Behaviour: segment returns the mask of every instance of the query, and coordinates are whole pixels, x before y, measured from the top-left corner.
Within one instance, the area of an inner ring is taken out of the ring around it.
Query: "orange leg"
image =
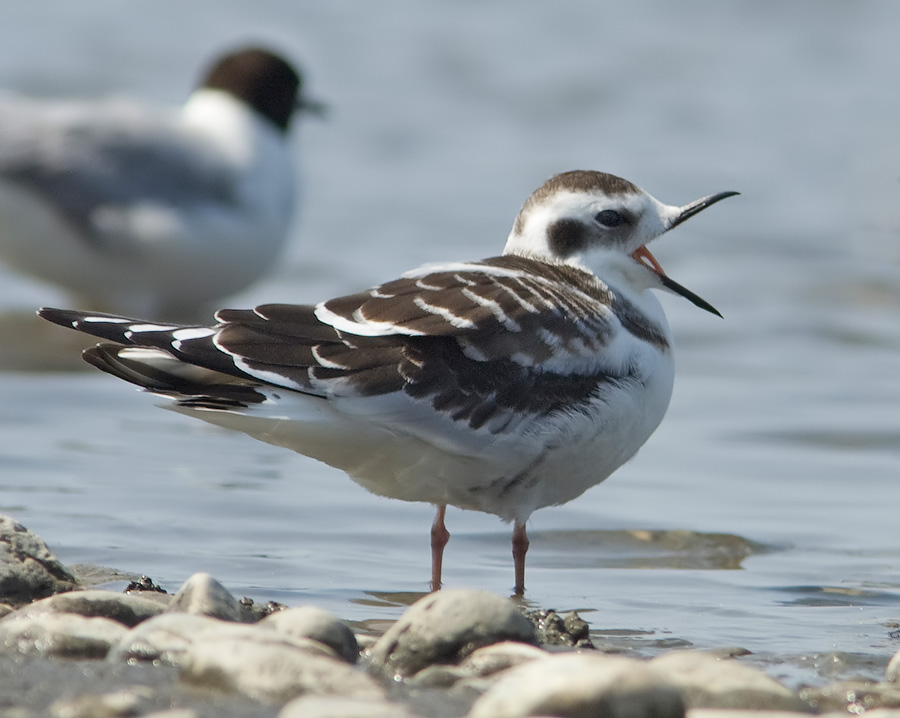
[[[431,587],[432,591],[438,591],[441,587],[442,563],[443,551],[450,538],[450,534],[444,524],[446,505],[438,505],[436,516],[431,529],[432,567],[432,582]]]
[[[520,596],[524,594],[525,557],[530,544],[526,534],[526,528],[524,523],[516,523],[514,529],[512,536],[512,552],[514,560],[515,574],[515,595]]]

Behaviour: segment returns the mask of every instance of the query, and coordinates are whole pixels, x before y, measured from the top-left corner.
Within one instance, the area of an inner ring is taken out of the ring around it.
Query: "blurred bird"
[[[42,102],[5,95],[0,98],[0,259],[22,272],[66,288],[85,306],[157,316],[192,316],[201,305],[245,288],[272,268],[287,238],[295,197],[295,183],[286,134],[297,111],[321,112],[321,106],[302,95],[302,77],[284,59],[264,49],[245,48],[219,58],[181,109],[165,111],[115,99],[96,102]]]
[[[538,508],[568,502],[603,480],[634,455],[661,422],[672,394],[674,371],[672,336],[663,309],[651,290],[664,290],[680,295],[706,311],[719,314],[712,306],[667,276],[645,245],[733,192],[715,193],[680,207],[663,204],[627,180],[600,172],[572,171],[552,177],[523,204],[501,256],[478,261],[426,265],[370,290],[309,306],[273,304],[250,310],[220,310],[211,326],[180,326],[80,311],[41,309],[43,318],[110,341],[87,350],[84,359],[106,372],[170,399],[173,409],[303,453],[341,469],[373,493],[438,506],[432,530],[432,588],[440,588],[443,551],[449,537],[444,521],[446,505],[487,512],[512,522],[516,593],[523,593],[528,516]]]

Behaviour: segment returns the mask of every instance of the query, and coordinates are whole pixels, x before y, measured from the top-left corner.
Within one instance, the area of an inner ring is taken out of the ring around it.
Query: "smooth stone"
[[[235,625],[208,616],[188,613],[168,613],[164,612],[139,624],[123,635],[118,642],[110,651],[108,659],[114,661],[158,661],[172,665],[177,665],[183,652],[205,633],[217,632],[227,625]]]
[[[644,661],[587,653],[550,654],[539,660],[534,660],[509,670],[476,701],[468,714],[469,718],[521,718],[527,716],[555,716],[563,718],[684,718],[685,706],[678,690],[664,681]]]
[[[785,686],[759,669],[739,662],[732,658],[722,658],[700,651],[677,651],[651,659],[648,665],[682,691],[686,705],[690,708],[742,709],[797,712],[810,712],[809,705]]]
[[[424,668],[406,680],[406,685],[414,690],[431,689],[447,689],[470,677],[465,670],[456,665],[434,664]]]
[[[146,686],[131,686],[106,694],[92,695],[92,694],[61,698],[53,702],[49,708],[51,718],[113,718],[144,715],[143,709],[154,695],[154,690]]]
[[[180,665],[185,652],[194,646],[207,640],[217,640],[224,637],[236,640],[283,645],[331,658],[338,656],[332,649],[315,640],[281,635],[273,631],[264,631],[253,625],[239,624],[198,614],[176,613],[163,613],[140,624],[123,636],[110,652],[108,659],[116,661],[158,661],[173,665]]]
[[[78,585],[76,579],[55,557],[42,539],[8,516],[0,515],[0,601],[16,604],[27,603],[36,599],[75,589]]]
[[[168,612],[181,612],[212,617],[227,621],[241,621],[242,611],[239,601],[220,583],[207,573],[197,573],[191,576],[180,588],[167,608]]]
[[[690,709],[687,713],[687,718],[809,718],[809,713],[790,711],[743,710],[739,709]],[[834,718],[850,718],[847,714],[843,714],[843,716]],[[823,715],[818,718],[824,718]]]
[[[900,652],[897,652],[890,661],[886,670],[886,680],[889,682],[900,683]]]
[[[269,631],[254,629],[257,635],[255,639],[230,635],[210,635],[188,647],[181,656],[181,678],[192,684],[214,689],[238,692],[258,701],[280,705],[305,694],[330,694],[372,701],[385,701],[385,692],[371,677],[340,660],[299,647],[286,638],[274,640],[275,634]]]
[[[45,656],[94,659],[105,657],[112,647],[119,642],[128,629],[118,622],[102,617],[86,617],[75,614],[48,614],[26,617],[0,623],[0,645],[8,651],[30,654],[37,653]]]
[[[168,609],[175,597],[173,594],[160,593],[149,591],[129,591],[122,594],[125,595],[138,598],[144,601],[158,605],[164,611]]]
[[[548,657],[546,650],[532,645],[510,641],[505,641],[477,649],[457,665],[434,664],[423,669],[408,680],[409,685],[415,688],[447,688],[459,684],[473,689],[480,693],[487,689],[488,683],[483,680],[515,666],[533,660]]]
[[[456,589],[429,594],[413,604],[375,644],[369,654],[373,670],[387,677],[409,677],[426,667],[436,663],[456,663],[480,647],[508,640],[535,643],[534,629],[530,621],[519,612],[511,600],[486,592],[462,589]]]
[[[530,661],[547,657],[548,653],[544,649],[523,643],[507,641],[477,649],[460,663],[460,667],[469,675],[479,677],[487,677]]]
[[[278,714],[278,718],[416,718],[417,714],[411,713],[407,707],[401,704],[384,701],[367,700],[330,696],[310,695],[295,699],[286,704]]]
[[[332,648],[342,659],[352,664],[358,660],[359,650],[356,638],[350,628],[329,612],[314,606],[303,606],[282,610],[268,615],[258,623],[258,627],[274,630],[280,634],[295,637],[312,639]]]
[[[843,681],[824,686],[803,688],[800,692],[800,697],[804,700],[817,712],[837,711],[857,715],[864,713],[868,716],[870,711],[877,709],[900,709],[900,687],[892,683],[874,683],[863,681]]]
[[[139,597],[102,590],[80,590],[51,596],[37,601],[2,619],[2,621],[18,620],[23,617],[37,616],[51,614],[75,614],[87,617],[104,617],[115,621],[128,627],[132,627],[145,620],[161,613],[164,607],[152,601]]]

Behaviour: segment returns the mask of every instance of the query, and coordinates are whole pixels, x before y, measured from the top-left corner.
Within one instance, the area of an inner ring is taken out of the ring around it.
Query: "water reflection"
[[[535,567],[548,568],[568,568],[673,569],[734,570],[742,568],[742,562],[751,555],[770,552],[776,549],[736,535],[721,533],[708,533],[685,530],[577,530],[535,531],[530,534],[533,547],[539,546],[541,551],[535,551],[528,557]],[[495,536],[470,536],[485,541],[495,540]]]
[[[897,587],[892,591],[881,591],[856,587],[832,586],[810,586],[802,585],[778,587],[777,591],[790,594],[797,594],[797,598],[781,601],[782,605],[808,606],[812,607],[857,606],[863,605],[878,606],[900,605],[900,596],[896,591]]]

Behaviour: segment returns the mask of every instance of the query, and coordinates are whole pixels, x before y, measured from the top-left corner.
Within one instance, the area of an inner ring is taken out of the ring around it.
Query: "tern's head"
[[[248,47],[220,57],[207,72],[201,87],[227,92],[256,110],[282,130],[287,130],[293,116],[299,111],[321,114],[324,107],[303,94],[303,77],[296,69],[279,55],[262,48]]]
[[[663,288],[685,297],[700,307],[717,314],[712,306],[669,278],[646,248],[646,244],[714,203],[739,193],[724,192],[702,198],[681,207],[665,205],[627,180],[609,174],[592,171],[570,171],[552,177],[532,194],[522,207],[507,241],[503,254],[516,254],[567,262],[599,273],[615,259],[628,259],[629,276],[645,287]]]

